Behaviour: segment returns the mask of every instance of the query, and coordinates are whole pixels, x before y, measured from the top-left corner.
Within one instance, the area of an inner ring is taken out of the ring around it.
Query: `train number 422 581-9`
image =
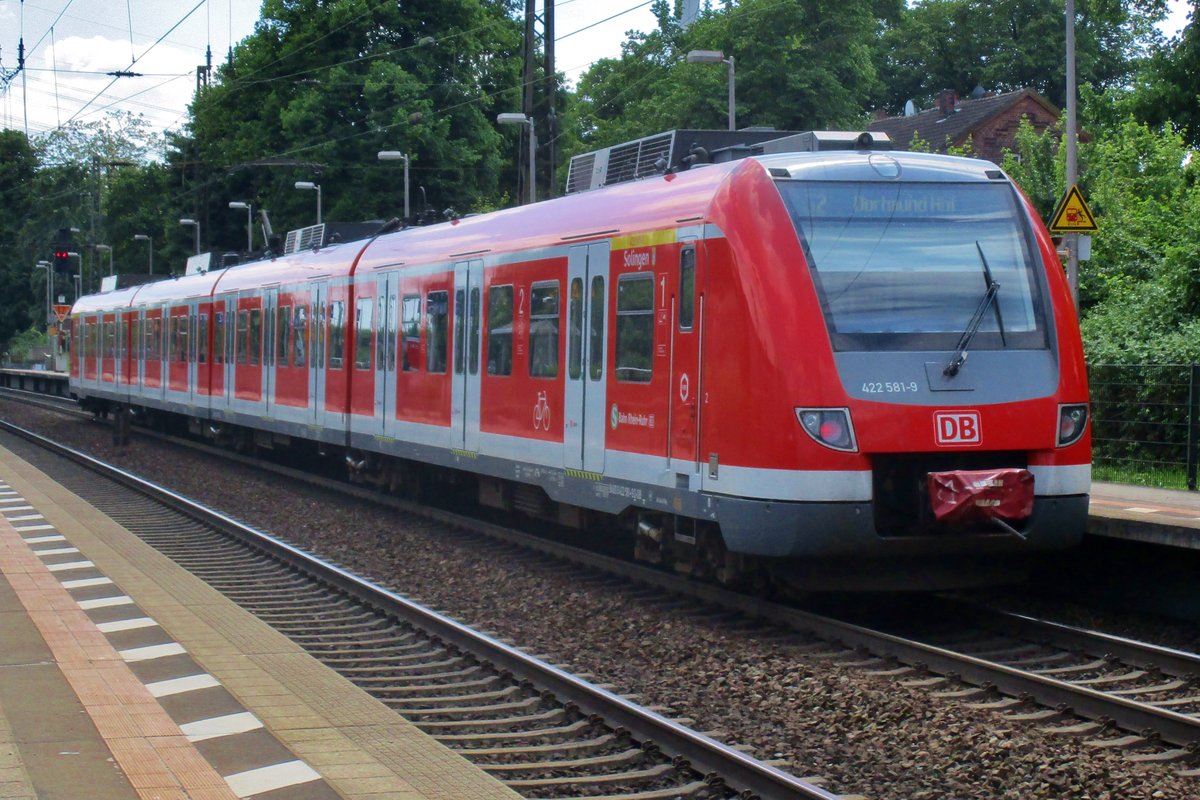
[[[870,381],[862,383],[862,392],[867,394],[882,393],[905,393],[918,391],[918,384],[912,381],[908,382],[871,382]]]

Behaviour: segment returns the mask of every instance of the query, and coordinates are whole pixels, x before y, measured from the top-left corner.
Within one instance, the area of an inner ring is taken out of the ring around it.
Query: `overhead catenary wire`
[[[189,18],[203,5],[208,1],[206,0],[200,0],[190,10],[164,33],[142,53],[143,57],[152,50]],[[120,78],[114,77],[94,98],[78,110],[68,119],[67,124],[71,123],[90,107],[101,94],[106,91]],[[133,66],[132,62],[129,66]]]

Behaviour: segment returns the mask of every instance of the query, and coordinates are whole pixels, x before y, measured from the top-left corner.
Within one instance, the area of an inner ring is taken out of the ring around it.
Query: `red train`
[[[183,415],[196,433],[265,446],[308,446],[344,457],[353,476],[396,489],[448,485],[490,505],[557,520],[595,536],[623,536],[644,559],[729,581],[779,578],[811,588],[923,588],[984,583],[1010,576],[1037,553],[1076,545],[1086,523],[1090,474],[1086,376],[1077,321],[1055,248],[1033,209],[1010,180],[991,163],[938,155],[851,149],[758,156],[645,178],[554,200],[82,298],[73,306],[72,390],[86,407]]]

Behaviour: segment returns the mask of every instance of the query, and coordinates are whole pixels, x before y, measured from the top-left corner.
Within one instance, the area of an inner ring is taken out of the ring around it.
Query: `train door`
[[[399,277],[398,273],[387,273],[376,276],[375,320],[376,324],[374,408],[375,419],[378,424],[378,429],[388,436],[395,436],[396,404],[396,352],[398,327],[397,318],[397,300]]]
[[[673,282],[674,286],[665,286],[665,294],[673,297],[672,308],[673,313],[671,363],[670,422],[671,426],[669,452],[672,462],[692,462],[690,472],[700,473],[699,434],[700,428],[703,300],[702,285],[702,250],[695,237],[681,240],[678,270],[660,274],[659,280]]]
[[[601,242],[571,247],[568,256],[568,315],[567,370],[565,392],[564,466],[598,473],[603,471],[605,442],[605,341],[607,280],[609,272],[610,242]]]
[[[99,381],[103,384],[115,384],[116,341],[117,315],[113,315],[105,315],[101,316],[102,332],[101,357]]]
[[[212,306],[212,342],[210,382],[210,390],[211,394],[210,407],[213,411],[226,412],[231,408],[231,394],[234,353],[233,349],[235,317],[232,301],[229,297],[215,297]]]
[[[187,318],[188,330],[187,342],[188,348],[187,360],[188,368],[187,402],[189,406],[194,407],[200,394],[198,388],[201,375],[200,364],[200,357],[201,349],[199,339],[199,305],[197,300],[190,300],[188,306],[188,314]]]
[[[137,357],[137,337],[139,312],[135,310],[123,312],[123,320],[121,334],[122,338],[119,353],[121,361],[121,382],[125,388],[125,394],[128,395],[132,386],[136,385],[138,364]]]
[[[145,385],[145,346],[144,331],[146,323],[145,307],[137,309],[131,336],[131,354],[133,359],[132,372],[132,379],[137,394],[143,393]]]
[[[453,312],[454,316],[453,371],[451,414],[451,446],[471,451],[479,450],[481,378],[480,371],[482,289],[483,285],[483,260],[459,261],[455,265]]]
[[[311,333],[309,339],[309,398],[311,413],[311,421],[315,424],[320,424],[323,418],[326,389],[326,329],[328,293],[328,281],[322,281],[311,284],[309,324]]]
[[[272,409],[277,383],[277,312],[279,297],[278,286],[265,288],[263,296],[263,317],[262,390],[261,399],[263,412],[269,414]]]

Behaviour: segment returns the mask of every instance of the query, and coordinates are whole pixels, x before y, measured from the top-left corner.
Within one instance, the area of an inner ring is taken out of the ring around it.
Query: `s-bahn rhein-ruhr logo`
[[[937,445],[952,446],[977,445],[981,444],[981,428],[979,411],[957,411],[951,412],[939,411],[934,414],[936,441]]]

